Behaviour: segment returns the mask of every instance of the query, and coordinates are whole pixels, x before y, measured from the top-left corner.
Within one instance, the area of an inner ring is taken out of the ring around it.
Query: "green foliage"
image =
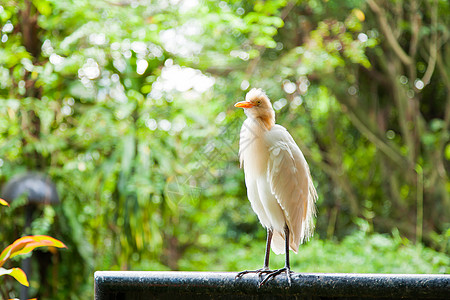
[[[0,212],[3,228],[0,241],[8,241],[25,234],[46,234],[65,241],[69,249],[52,257],[57,284],[49,273],[52,295],[39,291],[39,284],[46,280],[35,275],[30,281],[32,292],[47,299],[92,299],[92,274],[94,270],[234,270],[261,267],[264,233],[246,198],[244,178],[237,159],[239,129],[245,116],[231,105],[253,87],[262,87],[272,99],[279,123],[288,129],[308,159],[319,195],[316,238],[302,247],[292,264],[297,271],[370,272],[448,272],[449,261],[440,252],[448,252],[450,185],[448,180],[450,87],[448,69],[448,1],[421,2],[409,1],[386,2],[353,0],[246,1],[120,1],[22,0],[0,3],[0,185],[28,170],[39,170],[48,174],[56,184],[62,204],[54,207],[37,207],[30,227],[24,229],[25,195],[11,203],[11,208]],[[271,265],[280,265],[283,257],[277,256]],[[360,229],[362,219],[372,233]]]
[[[399,236],[397,231],[390,235],[371,233],[360,231],[347,236],[341,241],[320,239],[316,237],[301,247],[298,254],[291,255],[291,265],[294,272],[356,273],[448,273],[450,266],[449,257],[443,253],[420,245],[415,245],[408,240]],[[235,243],[229,242],[218,248],[216,253],[193,251],[188,252],[181,262],[186,270],[239,271],[245,269],[256,269],[262,267],[264,254],[264,239]],[[272,268],[282,267],[284,263],[284,255],[275,256],[272,251],[270,266]],[[228,255],[233,252],[232,256]]]

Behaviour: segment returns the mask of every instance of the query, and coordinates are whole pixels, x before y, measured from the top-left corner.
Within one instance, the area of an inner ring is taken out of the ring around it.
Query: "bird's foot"
[[[238,273],[235,277],[235,279],[241,278],[242,276],[246,274],[253,273],[258,274],[259,278],[261,278],[262,273],[268,273],[272,272],[272,271],[265,267],[260,269],[254,270],[246,270]]]
[[[283,268],[271,271],[269,270],[263,272],[268,274],[264,279],[264,280],[259,283],[259,287],[263,286],[266,283],[278,275],[284,272],[285,272],[287,277],[289,286],[291,286],[291,273],[294,273],[287,267],[285,267]]]

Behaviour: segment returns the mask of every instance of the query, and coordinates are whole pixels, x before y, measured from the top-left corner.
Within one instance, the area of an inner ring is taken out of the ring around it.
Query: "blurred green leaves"
[[[435,2],[420,6],[420,27],[416,39],[410,16],[416,15],[408,1],[382,3],[389,25],[397,37],[399,45],[414,63],[406,66],[386,38],[377,15],[365,1],[187,1],[40,1],[22,0],[1,3],[0,92],[0,183],[4,183],[18,173],[37,169],[49,174],[57,184],[62,202],[58,207],[37,209],[31,231],[51,235],[68,242],[69,250],[56,259],[60,263],[55,268],[59,281],[53,287],[55,299],[81,299],[92,297],[91,272],[96,269],[238,270],[261,267],[264,247],[264,233],[247,200],[242,171],[237,160],[239,130],[245,116],[231,105],[253,86],[265,89],[276,109],[278,123],[288,128],[307,158],[319,193],[317,234],[330,240],[315,239],[305,246],[293,264],[297,270],[329,272],[448,272],[448,261],[439,253],[421,245],[412,245],[421,218],[416,207],[423,192],[424,242],[436,249],[448,252],[448,161],[450,157],[448,142],[448,64],[441,54],[448,50],[448,3],[440,1],[435,19]],[[6,231],[0,233],[0,240],[9,240],[23,233],[23,199],[17,199],[1,217]],[[419,188],[416,166],[422,167],[423,189]],[[30,283],[36,291],[41,280],[37,275]],[[282,257],[274,257],[273,265],[282,265]],[[434,41],[439,41],[433,66]],[[393,232],[392,236],[374,232]]]

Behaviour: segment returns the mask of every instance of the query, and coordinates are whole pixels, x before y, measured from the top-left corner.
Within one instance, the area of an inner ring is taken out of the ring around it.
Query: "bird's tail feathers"
[[[271,247],[274,253],[278,255],[280,254],[284,254],[285,252],[285,239],[284,234],[274,230],[272,238]],[[290,250],[294,251],[296,254],[298,251],[298,243],[295,243],[291,236],[290,241]]]
[[[280,254],[284,254],[285,252],[285,240],[281,233],[274,231],[273,234],[272,238],[271,247],[274,253],[278,255]]]

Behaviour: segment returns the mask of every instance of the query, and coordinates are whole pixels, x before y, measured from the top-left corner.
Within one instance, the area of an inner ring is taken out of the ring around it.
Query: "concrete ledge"
[[[285,274],[280,276],[258,289],[259,278],[254,274],[248,274],[239,279],[235,280],[236,273],[192,272],[109,271],[98,271],[94,273],[95,283],[95,300],[142,299],[282,299],[294,297],[298,299],[372,299],[376,298],[383,299],[450,299],[450,275],[404,274],[339,274],[317,273],[293,273],[292,278],[292,284],[289,288]]]

